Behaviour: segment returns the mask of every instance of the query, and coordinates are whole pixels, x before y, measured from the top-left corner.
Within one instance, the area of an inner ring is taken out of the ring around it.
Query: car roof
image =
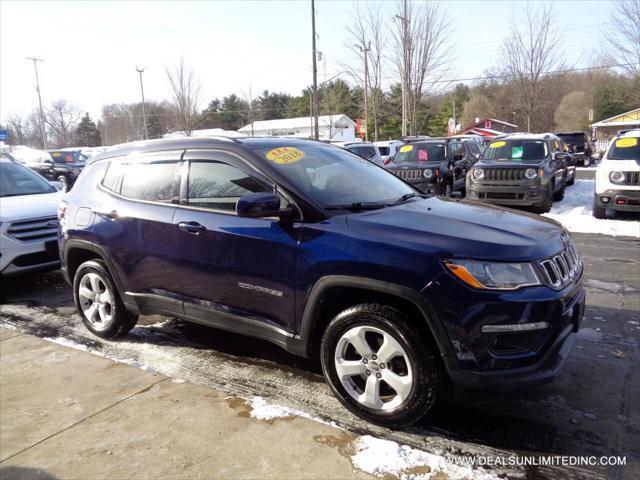
[[[89,158],[89,164],[109,158],[136,153],[143,153],[166,150],[195,149],[203,149],[233,146],[252,150],[264,148],[274,148],[286,146],[300,146],[312,144],[329,148],[340,148],[329,144],[312,140],[283,137],[243,137],[235,138],[216,136],[208,137],[186,137],[141,141],[132,142],[118,145],[111,147],[106,151]]]
[[[500,140],[511,139],[522,140],[526,139],[541,140],[547,140],[555,136],[554,134],[546,133],[515,133],[513,134],[508,134],[497,136],[494,140]]]
[[[631,130],[622,132],[619,136],[622,137],[640,137],[640,129],[633,129]]]
[[[582,131],[568,131],[566,132],[554,132],[554,134],[558,136],[567,135],[585,135],[586,137],[586,133]]]

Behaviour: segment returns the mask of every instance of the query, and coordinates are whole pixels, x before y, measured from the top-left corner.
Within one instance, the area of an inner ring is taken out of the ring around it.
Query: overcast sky
[[[36,56],[46,60],[38,66],[44,103],[63,97],[96,118],[103,104],[113,102],[135,102],[141,98],[136,64],[145,65],[144,81],[146,98],[156,100],[169,99],[166,69],[183,57],[202,83],[202,108],[212,99],[233,93],[257,95],[265,89],[296,94],[311,82],[310,1],[227,1],[171,2],[157,1],[135,2],[36,2],[0,0],[0,121],[13,113],[26,113],[37,105],[33,64],[24,57]],[[499,42],[508,32],[514,15],[525,7],[525,3],[510,1],[447,1],[442,6],[451,19],[454,57],[451,79],[481,76],[486,68],[499,62]],[[567,60],[578,67],[587,66],[601,39],[599,24],[607,19],[613,4],[606,1],[558,1],[554,4],[556,20],[562,28]],[[317,48],[326,56],[326,63],[319,63],[319,82],[340,72],[345,61],[355,61],[345,47],[345,28],[355,7],[355,1],[318,1],[316,2],[318,39]],[[396,1],[381,2],[391,24]],[[395,75],[393,66],[389,65],[388,77]]]

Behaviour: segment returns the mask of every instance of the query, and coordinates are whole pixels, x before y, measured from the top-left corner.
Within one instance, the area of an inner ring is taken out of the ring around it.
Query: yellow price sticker
[[[636,146],[638,143],[638,138],[621,138],[616,141],[615,146],[618,148],[628,148]]]
[[[490,148],[498,148],[502,147],[506,145],[506,142],[504,141],[497,141],[499,142],[494,142],[489,145]]]
[[[296,148],[292,147],[279,147],[274,149],[273,149],[266,154],[266,158],[271,161],[278,164],[287,164],[294,163],[300,160],[305,157],[305,153]]]
[[[60,152],[54,152],[51,154],[53,157],[57,157],[61,156],[61,153]]]
[[[405,146],[401,146],[399,151],[402,153],[407,152],[409,152],[413,150],[413,146],[411,145],[403,145]]]

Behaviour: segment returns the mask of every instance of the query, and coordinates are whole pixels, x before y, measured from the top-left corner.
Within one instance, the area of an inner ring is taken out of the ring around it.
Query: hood
[[[519,261],[537,260],[550,257],[563,249],[562,226],[556,221],[536,215],[470,201],[433,197],[428,199],[413,201],[393,207],[348,216],[347,220],[353,233],[364,238],[371,239],[432,253],[439,251],[444,256],[472,258],[482,260]]]
[[[3,223],[57,215],[57,207],[64,193],[57,191],[49,193],[33,195],[26,195],[7,197],[0,197],[0,222]]]
[[[530,160],[524,161],[510,161],[490,162],[486,162],[482,160],[476,162],[473,166],[473,168],[538,168],[546,160],[542,159],[537,161]]]

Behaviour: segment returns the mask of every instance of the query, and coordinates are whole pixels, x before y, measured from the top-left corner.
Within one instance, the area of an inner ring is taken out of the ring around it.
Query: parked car
[[[640,128],[628,131],[624,131],[618,134],[611,142],[596,171],[595,178],[595,193],[593,203],[593,216],[597,218],[605,218],[607,208],[617,211],[625,211],[640,212]]]
[[[443,198],[424,198],[416,188],[367,161],[328,144],[289,138],[216,139],[209,137],[152,141],[119,148],[95,157],[60,205],[62,270],[71,285],[79,314],[87,328],[101,338],[115,338],[134,328],[139,314],[160,313],[267,340],[297,355],[319,358],[329,386],[345,407],[372,422],[393,426],[411,423],[424,415],[439,397],[444,384],[459,389],[513,389],[550,380],[557,374],[572,347],[584,310],[583,268],[568,233],[555,220],[480,204]]]
[[[556,132],[555,135],[564,141],[567,145],[570,153],[572,153],[578,164],[584,166],[589,166],[591,163],[591,156],[593,152],[593,149],[586,133],[579,131],[572,132]]]
[[[346,143],[341,147],[379,166],[383,166],[384,162],[382,158],[381,153],[377,146],[370,142],[357,142],[353,143]]]
[[[465,193],[465,176],[467,172],[480,157],[482,148],[474,141],[467,139],[441,138],[437,139],[419,140],[411,141],[401,147],[391,163],[385,167],[392,173],[413,185],[425,194],[451,196],[455,192]]]
[[[62,194],[53,186],[38,174],[16,161],[7,153],[0,153],[0,276],[6,276],[59,268],[59,261],[57,236],[58,230],[57,208]]]
[[[58,181],[62,186],[62,190],[66,192],[73,186],[85,165],[87,157],[83,155],[80,151],[75,151],[53,150],[49,152],[50,157],[43,156],[40,162],[27,165],[48,179]]]
[[[391,162],[393,158],[396,154],[399,149],[405,142],[398,140],[391,140],[389,141],[379,141],[374,143],[378,148],[380,152],[382,160],[385,165]]]
[[[566,176],[567,174],[566,185],[571,186],[575,184],[577,173],[576,169],[577,165],[576,154],[572,153],[568,145],[560,139],[562,151],[565,153],[565,162],[567,171]]]
[[[48,151],[35,149],[25,146],[19,145],[17,146],[12,146],[9,152],[8,152],[11,156],[15,160],[30,167],[38,164],[46,159],[52,160]]]
[[[559,201],[563,199],[567,181],[568,170],[565,153],[558,138],[552,134],[515,134],[498,138],[489,144],[481,159],[467,174],[466,183],[468,198],[494,204],[524,206],[532,207],[541,213],[548,212],[551,208],[554,200]]]

